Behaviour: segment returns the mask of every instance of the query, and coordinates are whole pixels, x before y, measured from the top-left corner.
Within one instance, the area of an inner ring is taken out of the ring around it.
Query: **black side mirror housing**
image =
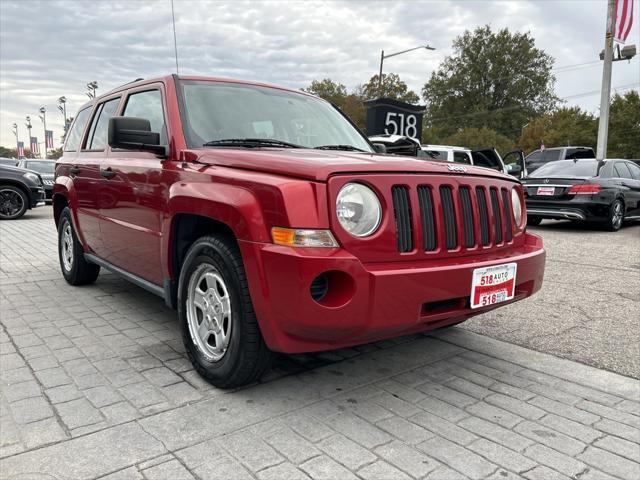
[[[507,168],[508,173],[513,175],[516,174],[520,174],[522,171],[523,170],[521,165],[517,164],[509,164],[508,163]]]
[[[163,156],[167,155],[166,146],[160,144],[160,134],[156,132],[151,132],[150,120],[136,117],[113,117],[109,119],[108,130],[108,143],[110,147],[129,150],[139,150],[152,152]]]
[[[381,143],[372,143],[375,153],[384,154],[388,153],[387,152],[387,149],[385,144]]]

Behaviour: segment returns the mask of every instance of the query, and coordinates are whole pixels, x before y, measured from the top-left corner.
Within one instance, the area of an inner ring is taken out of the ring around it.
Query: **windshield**
[[[572,160],[563,160],[561,161],[556,161],[543,165],[529,176],[530,178],[551,177],[593,177],[598,175],[598,160],[580,160],[576,161]]]
[[[269,139],[310,148],[333,146],[352,147],[372,153],[371,147],[359,132],[333,107],[325,101],[303,94],[266,87],[218,82],[180,81],[184,103],[183,109],[184,133],[190,148],[202,147],[205,143],[231,139]]]
[[[42,161],[31,161],[25,162],[24,168],[35,171],[42,174],[53,174],[55,170],[55,162],[49,162],[40,160]]]

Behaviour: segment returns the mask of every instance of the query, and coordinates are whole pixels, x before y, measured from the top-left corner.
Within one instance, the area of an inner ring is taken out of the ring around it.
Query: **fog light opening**
[[[311,296],[314,301],[323,306],[331,308],[341,307],[348,303],[355,293],[355,283],[352,277],[348,274],[344,272],[335,270],[325,272],[317,276],[311,283],[309,290]]]

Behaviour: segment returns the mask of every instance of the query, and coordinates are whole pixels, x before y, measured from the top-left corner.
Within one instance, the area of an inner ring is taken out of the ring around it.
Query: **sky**
[[[555,58],[556,94],[565,99],[568,106],[577,105],[597,115],[602,71],[598,56],[603,47],[606,15],[606,0],[524,1],[314,1],[240,2],[174,0],[180,73],[218,76],[275,83],[295,88],[307,87],[313,79],[330,78],[352,89],[377,74],[381,50],[390,53],[429,43],[436,51],[419,50],[385,60],[384,71],[397,73],[416,93],[451,50],[452,41],[463,32],[489,23],[494,30],[506,27],[519,32],[530,31],[538,46]],[[21,141],[28,139],[24,116],[31,115],[34,135],[44,138],[38,108],[45,106],[48,129],[53,129],[57,148],[64,120],[57,108],[57,99],[63,95],[67,98],[68,117],[73,115],[86,100],[86,82],[98,81],[98,95],[138,77],[149,78],[176,72],[170,0],[46,0],[0,0],[0,145],[15,147],[11,124],[18,123]],[[616,62],[613,66],[612,86],[622,92],[629,89],[640,90],[640,63],[637,56],[630,62]],[[626,44],[635,43],[640,50],[640,1],[635,0],[634,25]]]

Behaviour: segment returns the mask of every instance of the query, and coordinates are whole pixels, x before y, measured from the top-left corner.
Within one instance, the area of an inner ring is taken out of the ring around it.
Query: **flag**
[[[17,156],[20,157],[24,157],[24,142],[20,141],[17,145]]]
[[[49,148],[54,148],[53,139],[53,131],[51,130],[45,130],[45,137],[46,147]]]
[[[32,155],[38,155],[40,154],[39,150],[38,141],[37,137],[30,137],[30,147]]]
[[[633,14],[634,0],[615,0],[614,13],[614,40],[621,43],[625,43],[631,29],[633,22]]]
[[[542,151],[546,150],[545,149],[544,141],[542,140],[541,139],[540,150]]]

